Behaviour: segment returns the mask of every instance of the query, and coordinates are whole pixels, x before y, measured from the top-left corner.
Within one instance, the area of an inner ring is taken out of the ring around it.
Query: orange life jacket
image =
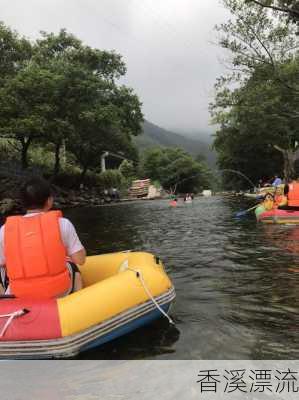
[[[66,292],[70,285],[70,278],[68,270],[66,266],[66,251],[62,241],[59,223],[59,218],[63,215],[58,211],[52,211],[27,217],[15,216],[7,218],[5,225],[4,248],[6,263],[6,267],[12,293],[17,297],[44,298],[49,298],[56,297]]]
[[[299,206],[299,183],[297,182],[293,182],[289,184],[288,201],[288,205],[291,206]]]
[[[288,205],[288,200],[286,196],[284,195],[276,195],[275,198],[275,207],[284,206]]]

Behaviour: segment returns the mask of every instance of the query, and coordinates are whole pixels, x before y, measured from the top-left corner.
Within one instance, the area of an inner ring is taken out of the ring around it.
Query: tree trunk
[[[291,149],[286,150],[274,144],[274,148],[282,153],[284,162],[284,166],[283,171],[285,180],[288,181],[295,178],[295,162],[297,158],[297,156],[298,150],[289,150]]]
[[[283,155],[284,159],[284,176],[287,181],[295,178],[295,164],[296,156],[295,152],[288,150],[289,151],[285,151]]]
[[[80,184],[84,183],[85,178],[87,170],[88,170],[88,167],[86,166],[84,166],[81,173],[80,180]]]
[[[28,167],[28,151],[31,141],[31,140],[29,137],[26,141],[26,139],[22,139],[21,142],[21,159],[22,169],[27,169]]]
[[[54,166],[53,175],[54,178],[57,177],[58,174],[60,170],[60,154],[61,144],[60,142],[55,145],[55,162]]]

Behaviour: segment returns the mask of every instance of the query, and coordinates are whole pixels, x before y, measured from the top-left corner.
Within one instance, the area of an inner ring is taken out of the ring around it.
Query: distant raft
[[[174,288],[165,271],[162,262],[156,257],[149,253],[139,252],[121,252],[110,254],[88,257],[86,264],[80,268],[84,285],[84,289],[59,299],[39,300],[22,299],[5,297],[0,298],[0,359],[8,359],[69,358],[126,334],[163,316],[170,318],[166,313],[175,297]]]

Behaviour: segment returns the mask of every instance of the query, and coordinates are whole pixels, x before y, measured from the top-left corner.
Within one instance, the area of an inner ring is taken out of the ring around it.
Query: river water
[[[218,197],[194,199],[193,204],[181,204],[176,208],[169,207],[168,201],[144,201],[123,203],[101,207],[68,210],[66,214],[75,224],[81,239],[90,254],[104,253],[132,249],[152,252],[159,256],[163,261],[176,289],[177,297],[171,312],[177,327],[169,326],[166,320],[161,319],[150,326],[138,330],[109,344],[79,356],[88,359],[294,359],[299,357],[299,226],[265,226],[257,224],[253,214],[239,220],[234,219],[234,213],[251,206],[238,200]]]

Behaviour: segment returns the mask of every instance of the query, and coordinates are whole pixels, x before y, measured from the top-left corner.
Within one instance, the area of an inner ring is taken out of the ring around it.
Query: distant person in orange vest
[[[288,183],[288,195],[287,193],[288,201],[288,205],[291,207],[299,207],[299,181],[294,179]]]
[[[171,207],[176,207],[177,205],[178,200],[177,199],[175,196],[170,202],[171,203],[169,203]]]
[[[85,250],[79,239],[73,224],[67,219],[62,217],[61,211],[50,211],[53,205],[53,199],[50,186],[46,181],[40,178],[32,178],[24,184],[20,193],[23,204],[27,211],[26,215],[8,217],[5,224],[0,230],[0,259],[2,282],[4,286],[9,285],[6,289],[6,294],[11,294],[23,298],[53,298],[63,296],[82,288],[81,274],[76,266],[84,264],[86,256]]]

